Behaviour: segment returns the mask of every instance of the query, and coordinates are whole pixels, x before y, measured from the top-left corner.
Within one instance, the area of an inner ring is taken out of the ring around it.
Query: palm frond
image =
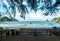
[[[55,4],[52,4],[52,0],[46,0],[44,6],[45,4],[45,9],[44,7],[43,11],[44,9],[49,10],[43,14],[47,15],[51,14],[50,15],[54,14],[58,14],[55,12],[58,12],[57,5],[60,4],[60,2],[58,1],[55,2]]]
[[[38,4],[37,6],[37,0],[27,0],[28,5],[32,8],[31,9],[35,11],[36,12],[37,12],[37,8]]]
[[[26,7],[26,5],[23,4],[23,3],[25,0],[8,0],[6,1],[8,2],[11,9],[11,11],[14,11],[11,13],[14,13],[14,17],[15,17],[16,11],[16,6],[21,14],[20,17],[24,18],[25,20],[25,14],[29,12],[27,7],[28,6],[29,8],[30,6],[30,9],[36,12],[37,12],[38,8],[37,10],[38,6],[41,6],[37,4],[41,2],[42,3],[43,1],[44,4],[38,9],[43,11],[44,10],[45,10],[47,11],[43,14],[48,15],[50,14],[51,16],[54,12],[56,15],[57,10],[58,12],[57,6],[60,6],[60,0],[56,0],[56,1],[53,5],[52,2],[53,4],[52,0],[26,0],[27,1],[27,5],[28,4]],[[4,7],[6,8],[5,4]]]
[[[21,13],[22,19],[24,17],[25,20],[25,16],[24,16],[27,12],[28,14],[28,10],[25,5],[22,4],[18,6],[19,13],[20,11]]]

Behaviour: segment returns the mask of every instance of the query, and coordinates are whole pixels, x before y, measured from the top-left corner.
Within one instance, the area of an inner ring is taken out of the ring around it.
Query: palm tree
[[[16,13],[16,8],[18,8],[18,10],[22,14],[20,15],[21,18],[25,19],[25,15],[26,13],[29,13],[29,10],[28,9],[30,8],[31,10],[33,10],[36,14],[37,10],[42,10],[43,11],[43,10],[46,10],[46,12],[45,13],[43,13],[43,15],[53,15],[53,14],[57,14],[58,10],[60,10],[59,8],[56,8],[60,6],[60,0],[54,0],[57,1],[53,4],[53,1],[52,0],[6,0],[8,3],[9,4],[9,8],[8,8],[10,10],[10,8],[12,13],[11,14],[14,14],[14,18]],[[23,2],[26,1],[27,5],[24,5]],[[39,7],[42,2],[43,4],[41,7]],[[4,4],[3,7],[4,7]],[[28,7],[30,7],[28,8]],[[6,6],[5,6],[6,7]],[[39,7],[39,8],[38,8]],[[7,8],[6,8],[7,9]],[[8,12],[9,12],[9,11]]]

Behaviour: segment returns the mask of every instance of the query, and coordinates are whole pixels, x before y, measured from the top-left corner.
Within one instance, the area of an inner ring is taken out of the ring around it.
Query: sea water
[[[0,22],[0,26],[15,26],[13,27],[17,26],[30,27],[37,27],[35,28],[42,27],[60,27],[60,24],[55,22],[49,21],[3,21],[5,22]]]

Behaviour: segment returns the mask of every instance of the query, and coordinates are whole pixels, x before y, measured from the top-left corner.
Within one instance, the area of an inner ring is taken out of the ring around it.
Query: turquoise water
[[[7,21],[3,22],[0,22],[0,24],[8,23],[6,24],[10,23],[8,24],[30,24],[28,23],[35,24],[43,24],[41,25],[46,24],[50,24],[50,25],[54,24],[58,24],[59,23],[48,21]]]
[[[60,27],[60,24],[56,23],[57,22],[45,21],[6,21],[4,22],[0,22],[0,24],[14,24],[12,25],[16,24],[14,25],[19,24],[37,24],[42,25],[46,25],[49,26],[47,25],[54,26]]]
[[[35,24],[50,24],[50,25],[54,24],[58,24],[59,23],[48,21],[7,21],[3,22],[0,22],[1,23],[8,23],[19,24],[26,24],[30,23]]]

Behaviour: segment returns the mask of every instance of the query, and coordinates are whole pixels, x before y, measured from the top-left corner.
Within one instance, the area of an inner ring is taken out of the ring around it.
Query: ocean
[[[43,28],[47,27],[49,28],[50,27],[60,27],[60,24],[55,22],[49,21],[6,21],[4,22],[0,22],[0,28],[1,26],[4,27],[17,27],[30,28],[40,28],[45,27]]]

